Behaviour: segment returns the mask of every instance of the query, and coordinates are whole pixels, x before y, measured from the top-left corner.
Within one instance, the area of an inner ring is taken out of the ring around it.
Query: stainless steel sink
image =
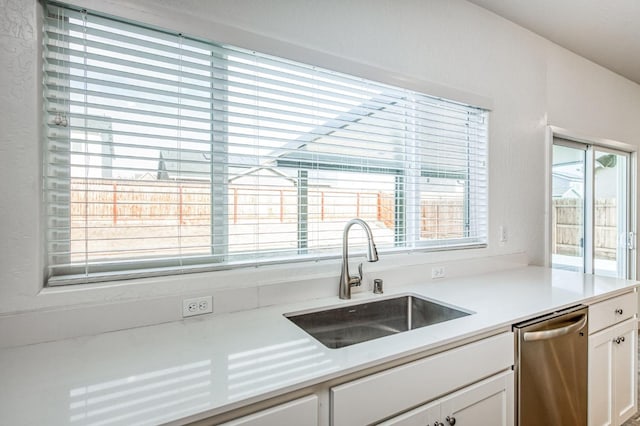
[[[405,295],[398,297],[336,308],[300,313],[284,314],[287,318],[329,348],[339,348],[422,327],[470,315],[470,313],[411,295]]]

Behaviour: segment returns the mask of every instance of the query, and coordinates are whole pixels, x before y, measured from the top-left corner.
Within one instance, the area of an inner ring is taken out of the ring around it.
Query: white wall
[[[0,300],[0,313],[28,306],[28,301],[39,289],[41,282],[40,196],[41,170],[39,133],[38,72],[38,49],[36,13],[36,2],[32,0],[2,1],[2,11],[0,15],[0,212]],[[19,304],[14,302],[24,298]]]
[[[637,147],[640,143],[640,86],[588,61],[580,56],[569,54],[565,50],[551,44],[548,49],[547,62],[547,110],[549,124],[565,129],[592,139],[604,139],[626,143]]]
[[[490,107],[490,236],[488,249],[440,253],[381,261],[373,270],[383,271],[394,265],[486,259],[525,253],[530,263],[543,264],[545,248],[545,150],[546,124],[551,124],[588,137],[616,140],[636,147],[640,142],[640,86],[592,63],[464,0],[161,0],[71,0],[84,7],[207,38],[397,84],[402,84],[430,93]],[[239,282],[247,289],[258,283],[276,283],[289,280],[280,268],[204,275],[143,281],[132,287],[131,283],[41,291],[42,239],[39,223],[40,196],[38,47],[36,14],[39,7],[34,0],[4,0],[8,13],[0,15],[0,53],[2,57],[0,120],[2,126],[0,152],[0,221],[2,253],[0,268],[0,314],[41,309],[57,309],[75,305],[111,303],[136,299],[155,300],[216,289],[229,289]],[[306,274],[313,278],[339,276],[337,261],[320,265],[306,265],[295,273],[297,280]],[[505,225],[509,235],[508,243],[498,244],[498,226]],[[298,288],[302,298],[307,289]],[[178,318],[174,311],[167,319]]]

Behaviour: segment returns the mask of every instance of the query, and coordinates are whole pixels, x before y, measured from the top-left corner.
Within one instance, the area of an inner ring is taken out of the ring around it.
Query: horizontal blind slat
[[[374,108],[359,106],[340,113],[339,116],[348,123],[361,119],[376,120],[393,124],[385,127],[395,128],[395,125],[424,127],[428,128],[438,123],[463,132],[481,132],[484,126],[483,119],[474,124],[473,117],[468,117],[463,123],[447,122],[449,118],[429,113],[428,118],[422,117],[413,117],[410,124],[405,114],[394,113],[392,104],[384,104]],[[296,103],[293,98],[285,102],[276,98],[266,98],[247,95],[234,91],[233,98],[246,100],[247,103],[229,101],[225,104],[229,107],[234,106],[240,108],[256,108],[254,104],[258,98],[268,103],[288,107],[288,111],[279,110],[261,106],[259,110],[267,112],[291,114],[290,108],[295,107],[303,111],[311,109],[309,103]],[[168,98],[176,98],[178,92],[149,88],[144,88],[116,82],[111,83],[96,79],[74,77],[64,72],[58,73],[51,71],[47,74],[52,78],[68,77],[72,81],[87,82],[107,88],[112,87],[124,90],[132,89],[140,95],[144,94],[164,96]],[[250,85],[245,85],[227,82],[228,90],[212,89],[209,93],[203,87],[180,83],[179,86],[196,90],[204,94],[211,93],[207,96],[181,95],[186,99],[204,102],[216,98],[216,92],[221,97],[235,89],[243,89],[250,90],[255,89]],[[339,120],[335,114],[335,110],[313,106],[314,112],[323,112],[335,120]],[[288,93],[272,90],[266,91],[262,89],[265,93],[273,95],[288,95]],[[346,109],[351,105],[331,103],[335,107]],[[299,96],[295,99],[313,101],[311,97],[303,98]],[[194,106],[184,104],[184,108],[188,110]],[[100,92],[92,91],[91,95],[98,96]],[[148,98],[138,97],[132,97],[143,101]],[[181,104],[169,103],[168,106],[177,106]],[[316,117],[310,114],[304,114],[309,118]],[[68,91],[78,91],[70,87]],[[386,115],[393,118],[381,118]],[[294,116],[302,116],[295,113]]]
[[[388,114],[395,114],[405,119],[405,108],[408,107],[417,114],[428,113],[435,117],[439,117],[441,122],[450,122],[455,118],[460,119],[456,116],[445,114],[437,110],[427,110],[421,107],[421,102],[414,102],[398,97],[391,98],[386,102],[382,101],[388,97],[383,94],[376,94],[376,96],[365,99],[352,98],[350,103],[331,101],[327,99],[322,99],[322,103],[345,109],[356,108],[361,111],[363,102],[366,102],[367,108],[373,111],[386,110]],[[242,88],[247,90],[258,89],[264,94],[279,95],[292,95],[284,89],[297,87],[293,83],[286,84],[278,80],[271,83],[280,89],[271,88],[229,80],[229,77],[242,77],[242,75],[225,69],[223,74],[217,74],[225,78],[215,77],[209,78],[205,75],[190,74],[184,71],[180,72],[163,68],[154,68],[149,65],[141,65],[142,70],[154,70],[166,75],[173,73],[177,76],[183,76],[191,80],[199,80],[213,84],[218,83],[232,89]],[[59,63],[66,63],[71,67],[78,70],[96,70],[103,69],[108,72],[106,68],[93,66],[85,66],[81,64],[60,60]],[[298,95],[294,96],[300,100],[317,101],[316,97]],[[463,112],[467,121],[474,116],[478,116],[477,111]],[[131,68],[131,61],[119,61],[112,59],[106,59],[115,64],[126,64]],[[191,85],[183,81],[181,84],[185,87],[190,87],[197,90],[204,87],[197,85]],[[149,78],[149,81],[155,81],[159,83],[167,83],[172,81],[159,78]],[[402,108],[394,106],[399,101],[407,105]],[[322,94],[318,89],[313,88],[317,95]],[[119,72],[123,75],[135,75],[130,73]],[[50,74],[56,74],[51,69]],[[203,70],[208,68],[203,65]],[[353,103],[359,101],[359,105]],[[327,96],[332,94],[328,92]],[[302,107],[307,105],[299,105]]]

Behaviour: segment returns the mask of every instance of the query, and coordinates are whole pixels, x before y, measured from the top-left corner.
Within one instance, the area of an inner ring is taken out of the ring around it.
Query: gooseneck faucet
[[[373,240],[373,236],[370,228],[365,221],[355,218],[346,223],[343,233],[343,248],[341,273],[339,287],[339,299],[351,299],[351,287],[356,286],[360,286],[363,277],[362,268],[362,263],[358,265],[359,275],[351,276],[349,272],[348,257],[348,236],[350,228],[357,223],[362,226],[366,233],[368,243],[367,250],[367,262],[374,262],[378,261],[378,254]]]

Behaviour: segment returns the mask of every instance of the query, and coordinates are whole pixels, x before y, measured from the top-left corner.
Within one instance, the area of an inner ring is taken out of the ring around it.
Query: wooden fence
[[[578,256],[582,248],[582,241],[583,201],[579,199],[558,199],[553,201],[552,212],[552,254]],[[615,260],[618,243],[617,220],[618,213],[615,199],[596,200],[594,208],[594,220],[595,224],[594,243],[595,257],[599,259],[606,259]]]
[[[464,236],[464,204],[462,198],[432,198],[421,200],[420,211],[420,228],[421,238],[426,239],[436,239],[459,238]],[[385,226],[391,229],[395,226],[395,202],[393,194],[380,192],[378,196],[377,220],[383,222]]]
[[[209,238],[209,233],[201,231],[211,223],[211,199],[209,183],[156,181],[131,181],[115,179],[73,179],[71,186],[71,206],[72,240],[82,244],[85,232],[94,232],[106,241],[115,236],[128,243],[136,238],[143,242],[152,226],[158,232],[168,226],[183,226],[183,235],[193,234],[193,238]],[[395,225],[395,205],[393,193],[310,188],[307,195],[307,212],[310,222],[339,224],[353,217],[359,217],[376,222],[392,231]],[[263,224],[295,225],[298,219],[298,194],[296,189],[291,187],[260,189],[243,185],[229,185],[226,204],[221,210],[227,213],[230,226],[255,222],[258,217]],[[461,199],[422,199],[420,209],[421,237],[427,239],[455,238],[463,236],[464,228],[463,203]],[[554,254],[577,255],[581,249],[582,201],[577,199],[553,200],[552,225],[552,249]],[[596,201],[595,209],[595,231],[594,240],[596,259],[615,259],[618,242],[617,223],[617,207],[614,199]]]
[[[210,183],[188,182],[88,179],[74,179],[71,186],[71,219],[77,223],[88,220],[103,226],[142,223],[159,223],[189,225],[202,225],[210,222],[211,208]],[[343,221],[353,217],[381,221],[389,230],[395,227],[394,211],[395,207],[394,193],[356,191],[333,189],[328,190],[309,188],[307,195],[307,213],[310,221]],[[298,194],[296,189],[289,187],[265,189],[243,185],[229,185],[227,196],[227,211],[230,225],[257,219],[282,223],[295,223],[298,219]],[[421,237],[431,239],[461,237],[463,232],[463,204],[461,199],[429,199],[421,201],[420,213]]]
[[[82,221],[88,220],[115,225],[134,222],[171,221],[181,224],[195,224],[209,222],[211,213],[210,183],[189,182],[108,180],[98,179],[87,180],[75,179],[71,186],[71,220]],[[260,188],[243,185],[229,185],[225,210],[229,216],[229,222],[233,224],[259,218],[263,221],[273,220],[282,223],[295,223],[298,219],[298,194],[296,188]],[[326,190],[312,188],[307,191],[307,213],[310,220],[328,221],[343,220],[354,217],[373,220],[377,219],[379,193],[336,189]]]

